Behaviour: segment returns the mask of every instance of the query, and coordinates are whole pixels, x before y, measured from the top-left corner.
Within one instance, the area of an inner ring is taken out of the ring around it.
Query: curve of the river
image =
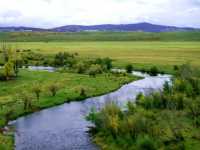
[[[162,90],[163,85],[166,81],[170,81],[170,75],[160,75],[155,77],[151,77],[137,72],[132,73],[143,77],[145,78],[125,85],[116,91],[102,96],[90,98],[80,102],[74,102],[68,103],[58,106],[40,111],[24,117],[20,118],[10,123],[15,126],[15,149],[18,150],[94,150],[99,149],[92,143],[87,131],[89,126],[93,125],[90,122],[86,121],[85,117],[94,106],[97,110],[103,107],[107,102],[114,101],[119,105],[124,108],[124,107],[128,101],[134,101],[137,94],[141,92],[145,94],[154,91]]]

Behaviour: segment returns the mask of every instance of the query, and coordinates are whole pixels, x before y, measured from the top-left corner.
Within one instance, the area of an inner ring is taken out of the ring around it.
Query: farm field
[[[143,41],[139,42],[133,42],[129,41],[121,42],[117,41],[113,42],[102,42],[98,41],[96,42],[91,42],[34,42],[13,42],[10,44],[18,49],[30,49],[34,52],[36,52],[51,56],[53,54],[63,51],[71,53],[78,53],[80,58],[90,58],[105,57],[109,57],[113,59],[114,66],[123,67],[128,64],[132,64],[136,68],[147,68],[155,65],[162,70],[166,71],[171,71],[174,65],[180,65],[188,62],[195,66],[200,66],[200,42],[147,42]]]

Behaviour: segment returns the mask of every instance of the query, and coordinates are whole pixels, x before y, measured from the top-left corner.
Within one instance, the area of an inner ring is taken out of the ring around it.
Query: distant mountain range
[[[43,32],[47,31],[56,32],[74,32],[91,31],[89,32],[98,31],[105,31],[124,32],[136,31],[149,32],[165,32],[184,31],[196,31],[196,30],[200,31],[200,29],[187,27],[178,27],[172,26],[158,25],[147,23],[138,23],[136,24],[120,24],[116,25],[112,24],[94,25],[87,26],[83,25],[70,25],[64,26],[48,29],[37,28],[27,27],[0,27],[0,31],[14,32],[23,32],[28,31],[37,32],[35,31]]]

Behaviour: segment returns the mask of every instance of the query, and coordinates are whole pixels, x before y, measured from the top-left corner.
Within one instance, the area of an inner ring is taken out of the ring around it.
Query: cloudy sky
[[[142,22],[148,22],[157,24],[181,26],[200,27],[200,0],[0,0],[0,26],[24,26],[39,27],[48,28],[60,26],[64,25],[79,24],[83,25],[106,24],[122,24]]]

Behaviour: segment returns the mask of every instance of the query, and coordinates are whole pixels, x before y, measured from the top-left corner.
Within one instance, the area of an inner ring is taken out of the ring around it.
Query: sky
[[[0,0],[0,26],[25,26],[32,27],[49,28],[67,25],[85,25],[108,24],[123,24],[143,22],[147,22],[155,24],[168,25],[178,26],[183,27],[187,26],[200,28],[200,0]]]

